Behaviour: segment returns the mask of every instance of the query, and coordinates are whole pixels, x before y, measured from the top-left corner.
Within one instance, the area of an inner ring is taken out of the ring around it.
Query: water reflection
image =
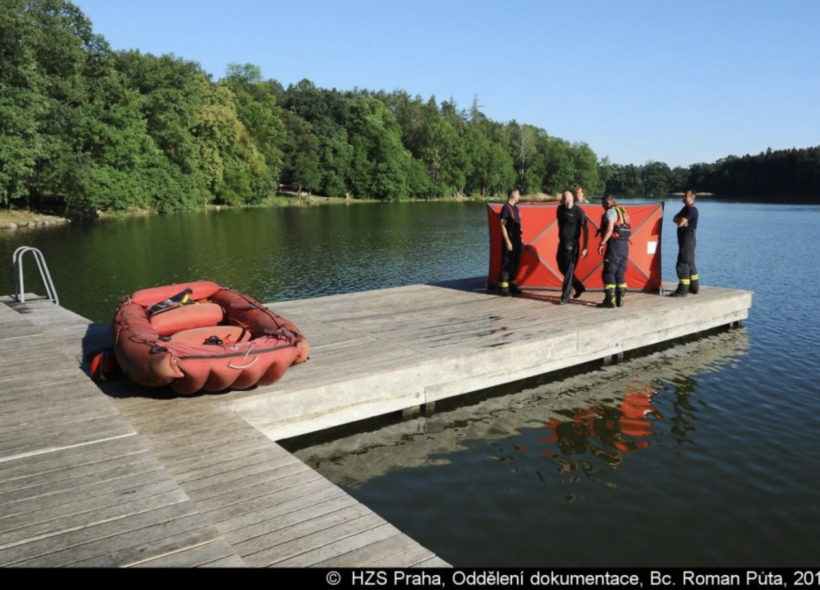
[[[648,438],[654,435],[652,418],[663,419],[662,415],[652,404],[652,398],[658,391],[650,382],[639,389],[629,385],[619,406],[605,405],[594,405],[561,412],[567,419],[553,419],[543,427],[551,432],[549,436],[539,436],[539,442],[557,446],[560,455],[548,449],[540,451],[542,455],[558,460],[560,472],[586,471],[587,461],[580,463],[566,459],[574,455],[582,455],[588,452],[611,467],[617,467],[623,460],[624,453],[646,448],[650,445]]]
[[[484,206],[478,203],[404,203],[387,205],[375,204],[228,210],[76,224],[27,232],[0,232],[0,258],[10,262],[13,249],[24,244],[40,248],[46,258],[63,306],[94,321],[110,321],[121,296],[148,286],[207,279],[236,288],[264,302],[270,302],[475,276],[486,270],[486,216]],[[13,273],[0,273],[0,294],[13,292]],[[26,284],[33,292],[43,293],[37,273],[27,269]]]
[[[531,566],[552,564],[568,566],[704,564],[721,563],[722,555],[710,548],[706,556],[698,532],[681,532],[687,522],[718,521],[729,513],[719,502],[693,514],[691,490],[714,489],[714,467],[702,458],[721,449],[712,424],[716,414],[698,384],[718,378],[749,351],[748,331],[741,329],[723,332],[620,363],[561,378],[512,394],[482,399],[472,404],[299,450],[296,454],[378,513],[454,565]],[[626,525],[630,543],[623,543]]]
[[[500,453],[488,452],[487,459],[496,462],[517,460],[508,450],[520,455],[533,454],[556,462],[555,471],[559,473],[578,472],[591,474],[591,465],[613,469],[622,463],[624,454],[649,447],[652,437],[671,435],[676,444],[684,444],[691,431],[692,413],[695,409],[687,399],[694,389],[693,374],[716,370],[748,350],[748,332],[742,329],[724,332],[673,347],[617,365],[612,365],[509,395],[485,399],[477,403],[395,424],[373,431],[360,433],[297,450],[296,455],[336,482],[348,488],[356,488],[396,470],[447,464],[457,461],[458,454],[488,440]],[[657,395],[668,397],[671,392],[671,419],[666,419],[653,402]]]
[[[556,379],[516,393],[480,399],[475,403],[298,450],[296,454],[378,513],[454,565],[531,566],[554,564],[563,566],[729,564],[732,558],[702,541],[702,525],[748,535],[743,523],[735,523],[722,490],[728,480],[743,489],[750,475],[743,466],[716,464],[710,458],[726,452],[724,434],[738,425],[721,417],[721,401],[710,394],[716,381],[745,359],[750,345],[746,328],[719,333],[623,362]],[[729,554],[737,550],[734,543],[725,545]],[[628,529],[629,543],[622,542]]]

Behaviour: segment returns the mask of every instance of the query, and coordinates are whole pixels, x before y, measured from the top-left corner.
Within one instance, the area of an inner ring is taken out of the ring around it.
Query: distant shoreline
[[[63,217],[23,210],[10,210],[0,209],[0,230],[13,230],[59,225],[70,223],[70,219]]]
[[[385,203],[397,203],[476,202],[480,203],[501,202],[505,200],[505,195],[471,196],[460,195],[430,199],[409,198],[396,201],[385,201],[377,199],[359,199],[340,197],[330,197],[305,193],[280,193],[265,202],[253,205],[208,205],[202,210],[217,212],[227,210],[253,208],[308,207],[328,205],[347,205]],[[20,209],[0,209],[0,230],[14,231],[42,227],[63,225],[72,222],[70,218]],[[698,192],[696,197],[729,201],[781,204],[820,204],[820,197],[798,197],[786,195],[748,196],[741,198],[723,196],[708,192]],[[141,209],[116,212],[99,212],[96,219],[121,219],[161,214],[150,210]],[[522,195],[522,202],[554,202],[559,200],[560,196],[541,193]],[[653,201],[659,201],[683,196],[684,192],[675,192],[665,197],[633,197]],[[593,204],[598,201],[597,197],[591,195],[590,200]]]
[[[408,198],[395,201],[385,201],[377,199],[360,199],[315,195],[310,193],[284,192],[279,191],[277,195],[259,204],[237,206],[233,205],[207,204],[203,210],[217,212],[227,210],[253,208],[307,207],[327,205],[347,205],[404,202],[491,202],[504,200],[505,195],[477,196],[458,196],[429,199]],[[0,230],[14,230],[66,224],[71,222],[70,218],[20,209],[0,209]],[[144,208],[113,212],[101,211],[92,219],[122,219],[161,214]],[[546,201],[557,200],[558,196],[538,193],[525,196],[528,201]]]

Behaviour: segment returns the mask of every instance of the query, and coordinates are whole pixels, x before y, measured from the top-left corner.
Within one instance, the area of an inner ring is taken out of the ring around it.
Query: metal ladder
[[[38,267],[43,284],[46,290],[48,299],[53,303],[59,305],[58,297],[49,271],[43,255],[39,249],[28,246],[20,246],[13,252],[13,264],[15,271],[15,291],[14,296],[16,301],[21,302],[25,301],[23,269],[22,259],[25,253],[31,252]]]

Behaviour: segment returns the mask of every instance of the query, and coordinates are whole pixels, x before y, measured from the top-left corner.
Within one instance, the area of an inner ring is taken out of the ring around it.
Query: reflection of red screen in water
[[[516,283],[520,287],[561,289],[563,276],[558,269],[556,254],[558,245],[557,202],[545,203],[518,203],[522,228],[523,251]],[[663,203],[645,205],[625,205],[631,220],[632,234],[630,238],[629,259],[625,276],[629,289],[656,292],[661,289],[661,231],[663,212]],[[587,258],[579,258],[575,274],[589,289],[603,289],[602,274],[603,257],[596,252],[601,237],[596,235],[604,210],[600,205],[582,204],[581,206],[588,218],[589,241]],[[488,287],[497,289],[501,266],[501,244],[500,215],[502,204],[489,204],[487,208],[490,240]]]
[[[621,462],[620,454],[648,447],[650,443],[647,438],[653,435],[652,422],[648,416],[662,417],[658,410],[652,405],[652,397],[656,392],[650,384],[639,390],[629,387],[623,399],[618,407],[604,406],[594,406],[570,411],[571,417],[567,420],[552,419],[545,426],[552,431],[550,435],[539,437],[541,442],[557,444],[562,454],[567,455],[584,453],[588,450],[611,465]],[[558,457],[554,452],[543,451],[545,456]],[[596,443],[605,448],[600,448]]]

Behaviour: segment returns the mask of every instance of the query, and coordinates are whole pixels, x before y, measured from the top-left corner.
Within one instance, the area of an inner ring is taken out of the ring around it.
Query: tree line
[[[608,191],[626,196],[658,197],[662,198],[673,192],[679,192],[688,188],[727,197],[801,198],[815,202],[820,201],[820,146],[807,148],[780,150],[769,149],[757,155],[729,156],[712,163],[695,163],[688,168],[678,167],[672,169],[662,162],[651,162],[642,166],[609,164],[605,159],[600,165],[600,174]]]
[[[609,189],[623,195],[662,196],[690,185],[706,191],[708,185],[741,191],[750,184],[757,190],[771,183],[749,183],[749,170],[759,168],[758,160],[741,159],[671,170],[663,163],[624,167],[600,160],[586,143],[570,143],[538,127],[517,122],[499,123],[486,118],[476,103],[464,110],[451,100],[424,99],[401,90],[383,91],[321,89],[307,79],[286,88],[274,79],[264,79],[255,64],[231,65],[223,78],[215,82],[196,62],[168,55],[155,56],[134,51],[114,51],[77,6],[65,0],[4,0],[0,7],[0,203],[6,207],[20,207],[77,215],[140,208],[163,212],[197,209],[209,204],[243,205],[264,202],[282,186],[322,195],[391,200],[413,197],[426,199],[457,195],[497,195],[516,185],[525,193],[554,193],[582,184],[593,195]],[[786,174],[790,164],[806,171],[794,190],[817,190],[817,149],[805,157],[781,158],[778,151],[768,155],[772,167]]]

